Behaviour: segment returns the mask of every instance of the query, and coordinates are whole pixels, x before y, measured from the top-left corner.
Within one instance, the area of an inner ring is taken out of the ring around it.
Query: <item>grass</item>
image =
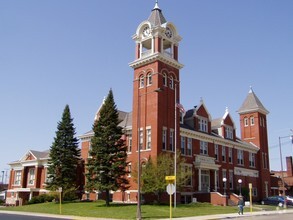
[[[95,202],[82,202],[62,203],[62,215],[72,215],[76,216],[89,217],[123,219],[136,219],[136,205],[122,204],[113,204],[109,207],[105,207],[105,202],[101,201]],[[225,207],[219,206],[214,206],[208,203],[194,203],[196,204],[181,205],[177,205],[176,209],[172,208],[172,217],[182,217],[197,216],[218,214],[235,213],[237,212],[237,207],[233,207],[229,206]],[[59,204],[55,203],[45,203],[41,204],[38,204],[15,207],[0,208],[0,210],[22,211],[27,212],[47,213],[52,214],[59,214],[60,210],[59,208]],[[170,205],[142,205],[141,209],[143,219],[148,219],[169,218],[170,212]]]

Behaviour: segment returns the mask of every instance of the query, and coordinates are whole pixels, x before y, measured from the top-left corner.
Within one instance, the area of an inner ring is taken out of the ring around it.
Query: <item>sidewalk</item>
[[[248,210],[248,212],[244,212],[244,215],[238,215],[238,213],[221,214],[213,215],[202,216],[188,217],[178,218],[174,218],[174,220],[203,220],[222,219],[227,219],[234,218],[249,217],[258,216],[263,215],[261,216],[268,215],[274,215],[288,213],[292,213],[293,215],[293,209],[285,209],[287,210],[271,211],[259,211],[251,212],[251,214]],[[161,220],[163,220],[162,218]]]
[[[220,214],[213,215],[199,216],[189,217],[177,218],[173,218],[171,219],[178,220],[203,220],[224,219],[237,218],[241,219],[243,217],[249,217],[258,216],[263,215],[261,216],[268,215],[274,215],[288,213],[292,213],[293,215],[293,209],[285,209],[287,210],[273,211],[256,211],[251,213],[247,211],[243,214],[245,215],[238,215],[238,213]],[[113,220],[115,219],[111,219],[88,217],[71,216],[67,215],[55,215],[51,214],[35,213],[23,212],[19,212],[0,210],[0,213],[11,214],[23,215],[32,216],[36,216],[49,217],[62,219],[79,220]],[[166,219],[158,219],[161,220],[165,220],[169,218],[164,218]]]

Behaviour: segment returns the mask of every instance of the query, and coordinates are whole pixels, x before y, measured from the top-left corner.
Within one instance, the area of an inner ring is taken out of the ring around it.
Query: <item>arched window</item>
[[[139,78],[139,88],[143,88],[144,86],[144,77],[142,74]]]
[[[163,73],[163,85],[166,86],[167,86],[167,74],[165,73]]]
[[[254,117],[252,115],[250,118],[250,125],[253,126],[255,124],[254,119]]]
[[[244,119],[244,126],[247,127],[248,125],[248,118],[246,116]]]
[[[174,89],[174,79],[171,75],[170,77],[169,86],[171,89]]]
[[[153,74],[149,73],[147,75],[147,83],[148,87],[150,85],[152,85],[152,75]]]

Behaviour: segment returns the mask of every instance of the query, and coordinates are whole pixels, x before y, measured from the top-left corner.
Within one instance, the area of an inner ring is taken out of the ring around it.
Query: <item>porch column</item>
[[[201,179],[201,170],[199,167],[198,172],[198,191],[202,191],[201,186],[202,188]]]
[[[215,192],[217,192],[218,191],[217,186],[217,170],[214,170],[214,178]]]
[[[29,195],[29,202],[32,198],[33,194],[32,190]]]

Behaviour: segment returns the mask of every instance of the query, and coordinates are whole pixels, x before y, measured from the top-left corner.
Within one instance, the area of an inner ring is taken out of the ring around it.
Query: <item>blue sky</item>
[[[0,0],[0,99],[1,103],[0,118],[1,149],[0,156],[0,171],[8,169],[7,163],[19,159],[30,149],[42,151],[48,149],[53,141],[58,122],[61,118],[65,105],[69,104],[78,136],[91,129],[95,112],[111,87],[118,108],[125,111],[131,111],[132,101],[132,87],[133,71],[128,65],[134,58],[134,43],[131,37],[135,32],[138,25],[149,16],[156,0],[42,0]],[[198,104],[201,96],[213,118],[223,117],[227,106],[236,124],[239,135],[239,118],[237,111],[246,97],[251,86],[258,97],[269,111],[268,122],[271,169],[280,169],[278,138],[290,135],[293,128],[292,100],[293,86],[293,0],[287,0],[172,0],[160,0],[159,5],[166,19],[174,23],[183,38],[179,50],[179,59],[185,66],[181,71],[181,102],[187,110]],[[283,157],[292,155],[293,149],[289,138],[282,138]]]

